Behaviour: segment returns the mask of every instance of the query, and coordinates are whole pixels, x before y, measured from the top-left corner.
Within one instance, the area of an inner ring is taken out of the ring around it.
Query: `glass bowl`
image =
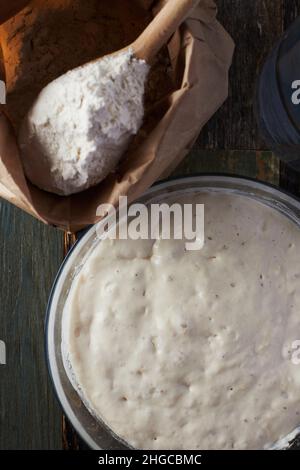
[[[45,331],[46,357],[49,371],[57,397],[67,417],[77,432],[90,448],[110,450],[125,449],[130,447],[114,435],[104,423],[92,416],[82,402],[76,391],[73,387],[66,373],[64,366],[61,347],[62,335],[62,316],[65,303],[73,280],[96,244],[101,242],[97,234],[97,224],[89,229],[76,243],[66,257],[56,278],[50,297],[47,310]],[[159,183],[150,188],[138,201],[144,204],[161,202],[173,195],[177,197],[183,194],[205,191],[215,191],[234,194],[241,194],[259,201],[281,212],[300,227],[300,201],[293,196],[273,186],[243,177],[216,175],[200,175],[173,179]],[[293,440],[298,433],[298,429],[292,436],[288,441]],[[279,447],[287,447],[286,442]]]

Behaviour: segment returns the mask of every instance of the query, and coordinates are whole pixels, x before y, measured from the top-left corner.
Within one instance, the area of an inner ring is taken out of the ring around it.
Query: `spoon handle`
[[[134,54],[138,59],[142,59],[149,63],[156,55],[162,46],[166,44],[172,35],[180,25],[187,17],[191,10],[198,4],[200,0],[168,0],[164,7],[160,11],[139,37],[132,43],[131,47],[133,50]]]

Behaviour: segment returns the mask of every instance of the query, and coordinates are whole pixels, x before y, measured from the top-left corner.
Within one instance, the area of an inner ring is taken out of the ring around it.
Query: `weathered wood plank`
[[[219,173],[240,175],[254,178],[277,185],[279,181],[279,164],[278,159],[271,151],[239,150],[201,150],[197,148],[192,150],[188,158],[178,167],[174,173],[175,176],[181,175],[207,173]]]
[[[283,6],[282,4],[283,14],[283,26],[284,30],[287,29],[300,13],[300,0],[283,0]]]
[[[282,0],[253,0],[249,1],[241,0],[217,0],[219,12],[218,17],[223,25],[232,36],[236,44],[236,48],[230,74],[229,98],[223,106],[205,127],[198,140],[197,145],[201,148],[240,149],[264,149],[268,147],[260,139],[253,108],[256,80],[261,66],[272,46],[282,31]]]
[[[45,226],[7,203],[0,201],[0,337],[7,345],[7,365],[0,365],[0,449],[61,449],[61,412],[51,387],[46,368],[44,350],[44,323],[46,306],[51,286],[63,257],[63,234],[54,229]]]

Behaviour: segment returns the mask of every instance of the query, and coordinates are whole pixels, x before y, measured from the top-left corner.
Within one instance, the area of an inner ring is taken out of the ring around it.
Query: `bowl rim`
[[[63,260],[55,277],[51,288],[47,305],[44,326],[44,352],[48,373],[54,394],[64,414],[75,430],[88,447],[94,450],[101,450],[95,441],[83,427],[71,408],[65,395],[63,387],[55,382],[49,349],[49,328],[51,317],[53,299],[61,277],[67,264],[75,251],[80,249],[85,243],[97,224],[95,223],[82,230],[79,237],[70,249]],[[275,192],[285,196],[286,200],[290,200],[293,204],[297,204],[300,212],[300,197],[274,184],[256,179],[248,176],[225,173],[208,172],[204,173],[197,173],[190,175],[181,175],[168,178],[156,182],[138,198],[130,204],[137,202],[142,198],[150,196],[159,189],[164,189],[171,188],[180,183],[191,183],[204,182],[212,177],[216,181],[238,183],[252,183],[255,187],[269,190],[271,194]]]

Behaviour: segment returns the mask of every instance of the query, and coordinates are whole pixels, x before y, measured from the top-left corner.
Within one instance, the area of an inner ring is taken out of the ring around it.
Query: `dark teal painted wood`
[[[178,167],[174,173],[176,176],[201,173],[227,173],[255,178],[274,184],[278,184],[279,180],[279,163],[278,159],[272,152],[268,151],[240,150],[202,150],[196,147],[190,153],[187,159]]]
[[[61,413],[48,379],[44,357],[44,324],[46,303],[53,280],[63,257],[63,233],[46,226],[5,202],[0,202],[0,339],[5,341],[7,349],[7,365],[0,365],[0,449],[61,449]]]
[[[219,149],[242,149],[253,150],[266,148],[265,143],[261,141],[257,127],[253,107],[256,80],[263,61],[283,29],[283,21],[282,17],[283,5],[288,0],[215,0],[219,10],[218,18],[226,29],[232,36],[236,44],[233,62],[230,72],[229,99],[210,121],[202,132],[198,141],[200,148]],[[290,0],[290,4],[297,2]]]

